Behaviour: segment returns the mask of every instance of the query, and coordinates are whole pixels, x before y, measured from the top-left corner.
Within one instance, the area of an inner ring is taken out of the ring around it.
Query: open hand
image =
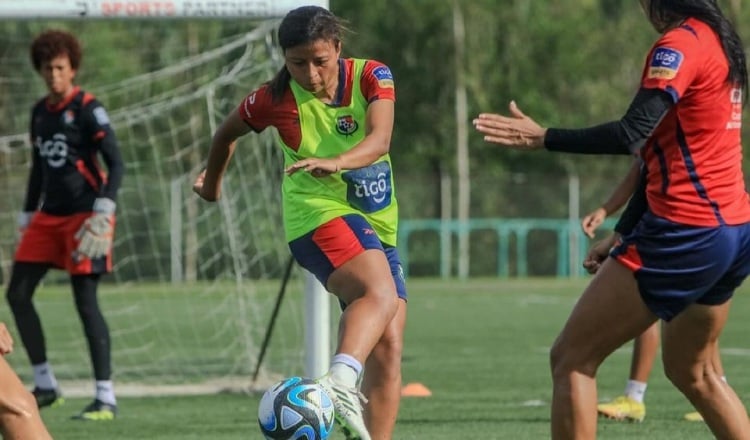
[[[337,159],[335,158],[307,158],[296,162],[285,169],[285,171],[288,175],[292,175],[298,171],[303,170],[308,172],[315,177],[325,177],[340,171],[341,168]]]
[[[484,134],[484,140],[488,142],[507,146],[513,148],[526,150],[542,148],[544,145],[544,138],[546,130],[533,120],[524,114],[517,106],[515,101],[511,101],[509,107],[511,116],[503,116],[498,114],[488,113],[481,113],[473,122],[476,130]]]

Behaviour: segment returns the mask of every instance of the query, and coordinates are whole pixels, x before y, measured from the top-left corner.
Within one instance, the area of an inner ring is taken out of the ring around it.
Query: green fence
[[[528,218],[483,218],[462,222],[457,220],[421,219],[401,220],[399,235],[399,249],[405,274],[415,276],[439,276],[445,278],[457,276],[454,267],[458,259],[468,257],[459,255],[457,241],[462,234],[469,236],[470,276],[480,275],[504,277],[550,276],[563,277],[576,277],[586,274],[581,264],[592,242],[581,230],[579,220]],[[604,235],[615,223],[609,219],[600,229]]]

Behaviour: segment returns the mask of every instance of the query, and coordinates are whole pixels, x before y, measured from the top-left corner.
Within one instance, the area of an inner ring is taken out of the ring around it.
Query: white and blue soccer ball
[[[293,377],[282,380],[270,387],[262,397],[258,412],[258,420],[261,431],[267,440],[325,440],[329,438],[333,430],[334,424],[334,405],[329,395],[321,386],[311,379],[299,377]]]

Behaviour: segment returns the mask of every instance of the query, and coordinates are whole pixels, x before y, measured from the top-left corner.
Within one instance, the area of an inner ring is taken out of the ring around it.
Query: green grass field
[[[544,279],[516,280],[481,279],[464,282],[414,279],[409,282],[410,302],[403,369],[405,382],[421,382],[433,392],[430,398],[404,398],[395,435],[397,440],[416,439],[549,439],[549,407],[551,384],[548,366],[548,349],[586,281]],[[69,416],[87,403],[88,399],[70,399],[61,407],[44,410],[43,416],[55,439],[96,440],[144,439],[183,440],[188,439],[237,440],[262,438],[256,423],[258,395],[218,394],[208,396],[119,398],[120,416],[115,422],[88,423],[69,420]],[[603,439],[706,439],[712,437],[703,424],[681,421],[682,414],[692,409],[688,403],[668,382],[658,364],[654,370],[647,394],[647,418],[641,425],[600,420],[599,437]],[[731,318],[722,341],[723,356],[729,380],[746,403],[750,405],[750,378],[744,373],[750,363],[749,323],[745,317],[750,316],[749,288],[743,288],[737,293]],[[630,359],[630,345],[611,355],[599,372],[599,398],[603,399],[620,394],[625,382]],[[339,433],[332,438],[343,438]]]

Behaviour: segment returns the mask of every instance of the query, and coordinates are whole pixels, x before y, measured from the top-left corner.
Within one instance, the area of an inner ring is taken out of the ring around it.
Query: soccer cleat
[[[699,412],[695,411],[694,412],[690,412],[685,414],[683,418],[687,421],[694,422],[703,422],[704,420],[702,416]]]
[[[620,396],[609,402],[603,403],[597,405],[597,410],[599,414],[610,419],[619,420],[628,420],[637,422],[641,422],[645,419],[646,411],[645,404],[626,396]]]
[[[36,387],[31,391],[36,401],[38,408],[51,407],[56,407],[61,405],[65,402],[59,390],[55,389],[47,389]]]
[[[92,403],[87,406],[78,414],[73,416],[72,419],[94,421],[106,421],[115,419],[117,413],[117,409],[116,405],[107,404],[96,398]]]
[[[335,419],[341,427],[344,434],[347,440],[372,440],[365,425],[362,413],[362,400],[366,403],[366,399],[357,389],[344,387],[334,382],[331,377],[327,374],[315,381],[322,386],[331,398],[333,402],[335,411]]]

